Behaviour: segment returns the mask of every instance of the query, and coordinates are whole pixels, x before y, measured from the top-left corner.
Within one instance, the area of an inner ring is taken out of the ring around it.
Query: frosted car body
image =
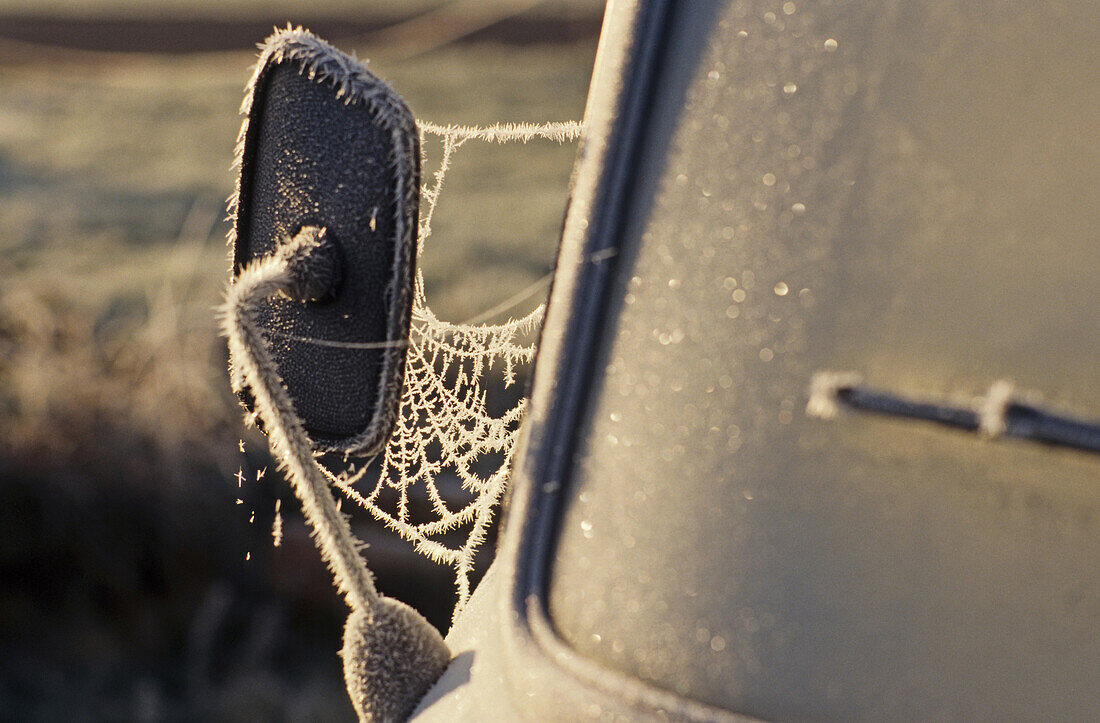
[[[1096,183],[1097,55],[1091,50],[1100,19],[1090,4],[976,6],[963,3],[611,3],[586,113],[586,133],[538,357],[528,421],[497,561],[447,640],[456,659],[419,707],[417,720],[733,719],[1086,718],[1100,706],[1099,458],[1082,446],[962,430],[915,417],[847,408],[832,416],[807,409],[818,374],[850,374],[896,397],[982,411],[1010,392],[1091,434],[1100,406],[1095,359],[1100,346]]]

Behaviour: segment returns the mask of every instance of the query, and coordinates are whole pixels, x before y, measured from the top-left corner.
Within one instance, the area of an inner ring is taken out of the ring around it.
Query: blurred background
[[[352,720],[336,652],[345,613],[283,481],[271,469],[263,437],[245,430],[226,376],[226,352],[213,317],[229,268],[224,204],[235,182],[229,167],[239,123],[238,109],[256,47],[275,25],[300,24],[365,59],[404,96],[418,118],[444,123],[580,120],[604,8],[598,0],[447,2],[432,0],[227,0],[0,0],[0,469],[0,720]],[[423,258],[430,302],[441,318],[460,321],[498,304],[548,274],[553,262],[576,146],[534,142],[524,145],[469,144],[455,157]],[[358,516],[355,523],[383,591],[412,603],[445,629],[454,600],[452,573],[415,556],[408,546]],[[283,546],[273,549],[270,532],[277,498],[286,518]],[[513,311],[524,313],[542,300],[536,294]]]

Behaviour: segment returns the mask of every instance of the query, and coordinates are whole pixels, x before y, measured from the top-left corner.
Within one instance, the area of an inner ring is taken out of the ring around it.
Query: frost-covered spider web
[[[458,598],[454,615],[459,613],[469,598],[474,555],[486,538],[495,507],[505,490],[519,426],[527,406],[524,398],[497,415],[491,411],[484,379],[489,370],[499,370],[507,387],[515,383],[517,366],[531,362],[535,352],[533,333],[544,316],[542,304],[522,317],[495,324],[478,322],[498,315],[522,299],[515,297],[462,324],[440,320],[428,305],[421,266],[417,264],[410,336],[400,410],[394,431],[379,464],[337,474],[321,467],[329,480],[354,502],[415,546],[417,552],[454,569]],[[432,233],[432,220],[454,156],[469,141],[504,143],[541,139],[563,142],[579,137],[582,126],[576,122],[498,125],[484,128],[440,125],[418,122],[422,150],[428,134],[442,139],[442,152],[428,183],[422,185],[418,257],[429,244]],[[462,499],[449,499],[438,484],[447,475],[461,482]],[[414,507],[415,500],[430,501],[430,519]],[[463,529],[461,544],[448,543],[448,533]],[[429,159],[421,158],[425,170]]]

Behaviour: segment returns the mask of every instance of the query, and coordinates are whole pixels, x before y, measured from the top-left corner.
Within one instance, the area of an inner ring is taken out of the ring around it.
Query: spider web
[[[428,305],[421,266],[417,265],[404,384],[397,423],[378,465],[367,464],[357,471],[336,473],[321,466],[323,473],[344,495],[412,544],[420,554],[454,569],[458,600],[453,614],[457,617],[469,599],[474,556],[483,543],[508,479],[517,434],[526,408],[526,398],[495,415],[489,408],[489,392],[483,383],[489,370],[500,369],[506,388],[515,383],[517,367],[531,362],[536,351],[532,333],[543,320],[543,304],[522,317],[496,324],[476,322],[499,314],[539,289],[539,283],[476,318],[460,324],[440,320]],[[432,235],[432,221],[454,154],[469,141],[497,143],[522,142],[538,139],[564,142],[580,136],[580,123],[512,124],[485,127],[447,126],[418,122],[422,150],[427,134],[441,138],[443,152],[429,183],[423,185],[417,256],[421,256]],[[438,484],[447,477],[460,481],[463,495],[445,495]],[[447,536],[462,527],[469,530],[459,545],[448,543]],[[430,504],[430,520],[424,521],[424,510],[413,509],[426,498]]]

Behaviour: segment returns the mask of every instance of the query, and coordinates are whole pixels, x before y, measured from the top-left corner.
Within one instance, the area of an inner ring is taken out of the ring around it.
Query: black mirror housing
[[[321,237],[334,268],[327,288],[301,299],[277,297],[264,302],[258,315],[283,381],[316,451],[371,455],[383,449],[398,415],[409,333],[417,239],[420,160],[419,139],[414,118],[402,99],[358,60],[339,51],[305,30],[287,28],[272,35],[265,43],[242,110],[246,115],[238,145],[239,180],[235,198],[231,203],[234,277],[250,262],[275,253],[301,232]],[[251,396],[242,391],[241,402],[251,411]]]

